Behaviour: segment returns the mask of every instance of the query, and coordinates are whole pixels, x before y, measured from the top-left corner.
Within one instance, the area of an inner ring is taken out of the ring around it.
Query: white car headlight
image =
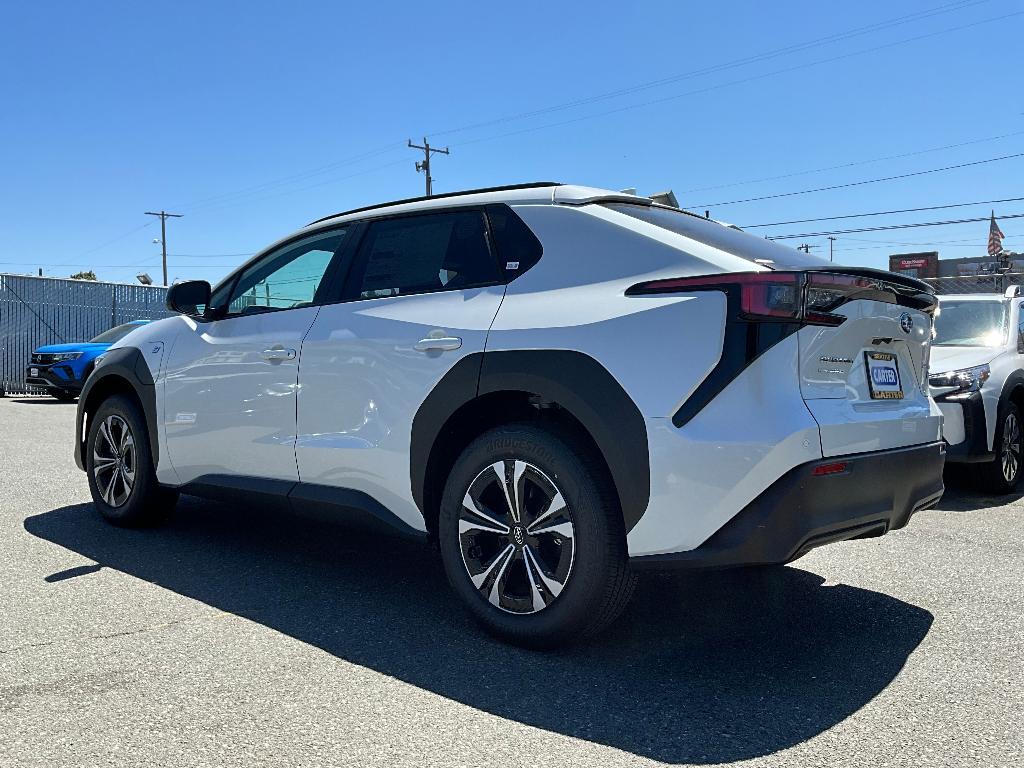
[[[936,388],[955,388],[945,395],[975,392],[979,391],[984,383],[990,376],[990,367],[987,363],[983,365],[932,375],[929,379],[929,385]]]

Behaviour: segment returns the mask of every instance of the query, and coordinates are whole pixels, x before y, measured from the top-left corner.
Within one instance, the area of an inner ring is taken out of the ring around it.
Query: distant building
[[[991,274],[1008,271],[1015,272],[1021,271],[1024,265],[1012,259],[1019,254],[1007,254],[1012,257],[1006,262],[992,256],[986,256],[940,259],[937,251],[916,253],[894,254],[889,256],[889,270],[914,277],[925,278],[971,276]]]
[[[889,271],[919,278],[933,278],[939,275],[939,263],[938,251],[889,255]]]

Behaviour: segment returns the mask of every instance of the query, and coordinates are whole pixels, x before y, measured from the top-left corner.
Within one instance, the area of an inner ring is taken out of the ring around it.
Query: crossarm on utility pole
[[[426,182],[425,189],[427,198],[432,195],[432,178],[430,170],[430,159],[432,153],[449,155],[450,151],[447,147],[440,149],[430,147],[429,143],[425,136],[423,140],[423,145],[417,145],[408,139],[408,147],[424,151],[424,161],[415,163],[417,172],[424,172],[426,177]]]
[[[145,212],[145,215],[159,216],[161,220],[161,239],[162,253],[163,285],[168,286],[167,259],[166,230],[166,219],[171,217],[180,218],[184,215],[171,213],[162,210],[159,212]]]

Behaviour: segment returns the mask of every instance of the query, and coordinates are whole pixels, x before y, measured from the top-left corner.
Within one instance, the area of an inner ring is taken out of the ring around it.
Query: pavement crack
[[[54,645],[57,641],[47,641],[43,642],[26,644],[6,649],[0,649],[0,655],[19,652],[19,651],[38,648]]]
[[[201,621],[228,616],[233,614],[222,614],[215,617],[189,617],[176,620],[158,623],[133,629],[101,634],[89,634],[77,636],[63,640],[53,640],[35,643],[30,643],[6,649],[0,649],[0,655],[15,653],[22,651],[37,649],[60,644],[75,644],[99,640],[111,640],[165,629],[194,621]]]

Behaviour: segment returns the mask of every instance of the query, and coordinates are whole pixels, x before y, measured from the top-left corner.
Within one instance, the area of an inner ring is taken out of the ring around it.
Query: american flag
[[[993,257],[1002,251],[1002,242],[1004,235],[996,222],[993,210],[990,222],[990,227],[988,243],[988,254]]]

